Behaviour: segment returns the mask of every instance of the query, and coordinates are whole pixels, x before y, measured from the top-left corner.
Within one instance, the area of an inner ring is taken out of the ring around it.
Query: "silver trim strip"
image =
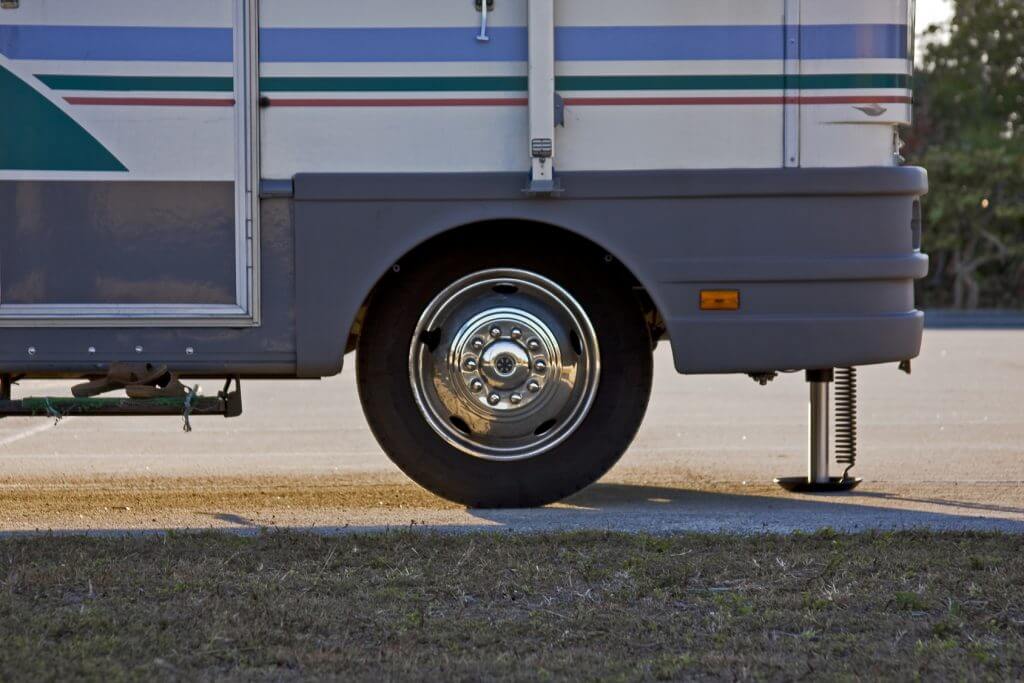
[[[555,84],[555,17],[553,0],[528,0],[528,75],[529,135],[528,146],[531,162],[531,191],[547,192],[554,189],[555,140],[554,119]]]
[[[800,89],[794,85],[799,83],[799,77],[802,71],[801,52],[801,0],[784,0],[784,11],[783,20],[785,45],[784,46],[783,67],[786,84],[784,92],[785,102],[783,106],[784,125],[783,136],[783,168],[798,168],[801,164],[801,107],[799,103]]]
[[[246,156],[241,170],[245,181],[245,196],[247,221],[247,242],[244,247],[247,264],[246,272],[248,296],[245,300],[240,299],[240,305],[247,310],[253,327],[261,324],[261,294],[260,203],[259,189],[260,179],[260,117],[259,98],[260,94],[259,77],[260,62],[259,57],[259,0],[238,0],[241,13],[238,25],[246,27],[242,36],[244,49],[245,83],[239,102],[245,103],[238,110],[245,119],[243,139],[240,144],[245,150]]]
[[[160,304],[124,305],[54,304],[40,305],[11,304],[0,307],[0,328],[25,327],[204,327],[246,327],[251,325],[251,318],[245,310],[236,305],[211,305],[199,307],[192,305]],[[204,317],[197,317],[196,312],[201,307]]]

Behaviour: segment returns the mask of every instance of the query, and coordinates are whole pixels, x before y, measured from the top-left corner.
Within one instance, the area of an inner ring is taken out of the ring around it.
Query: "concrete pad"
[[[67,418],[55,427],[50,419],[0,419],[0,530],[67,529],[95,530],[282,526],[310,526],[349,530],[415,525],[454,530],[482,528],[524,530],[572,529],[782,531],[827,527],[846,529],[934,528],[1024,530],[1024,330],[929,329],[911,378],[897,371],[895,365],[862,368],[860,386],[860,458],[855,473],[868,481],[857,492],[832,498],[783,494],[770,483],[773,476],[805,473],[806,385],[801,374],[785,375],[764,389],[744,376],[680,376],[674,372],[667,346],[657,351],[655,389],[647,420],[633,447],[604,481],[563,504],[536,511],[470,512],[431,497],[409,483],[380,451],[365,425],[356,397],[352,362],[340,377],[320,382],[244,382],[245,415],[238,419],[193,418],[194,432],[185,435],[177,418]],[[82,489],[117,497],[119,491],[164,492],[133,510],[115,510],[106,498],[81,498]],[[242,499],[233,492],[279,486],[299,497],[290,509],[264,498]],[[67,394],[67,383],[41,382],[18,387],[15,396]],[[372,505],[352,490],[374,491],[373,486],[389,486],[388,501]],[[209,493],[199,510],[188,502],[198,487]],[[323,493],[311,503],[298,494],[304,489]]]

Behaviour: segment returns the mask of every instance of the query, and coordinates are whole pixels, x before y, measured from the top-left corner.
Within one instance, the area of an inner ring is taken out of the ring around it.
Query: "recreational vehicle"
[[[444,497],[473,506],[534,506],[559,499],[595,481],[623,455],[641,423],[651,389],[653,347],[668,343],[678,373],[745,373],[764,383],[779,371],[807,371],[812,387],[812,483],[828,484],[828,386],[835,373],[858,365],[907,362],[919,353],[923,314],[914,305],[913,282],[928,271],[921,245],[919,200],[928,187],[924,170],[902,165],[899,130],[911,119],[912,0],[89,0],[1,0],[0,10],[0,415],[238,414],[241,380],[320,378],[355,369],[366,418],[384,450],[413,480]],[[11,387],[21,380],[56,377],[80,380],[69,397],[14,397]],[[187,379],[224,380],[218,396],[197,396]]]

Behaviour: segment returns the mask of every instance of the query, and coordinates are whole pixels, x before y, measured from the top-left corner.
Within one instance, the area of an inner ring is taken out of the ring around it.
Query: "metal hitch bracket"
[[[187,389],[181,395],[161,394],[159,388],[154,388],[154,393],[146,398],[81,396],[63,397],[27,397],[13,400],[10,393],[11,379],[5,377],[0,388],[0,417],[18,416],[29,417],[49,417],[59,419],[70,416],[94,417],[99,416],[177,416],[185,418],[187,428],[189,417],[218,415],[226,418],[237,417],[242,414],[242,404],[240,382],[238,378],[227,378],[223,390],[213,397],[200,396],[195,388]]]

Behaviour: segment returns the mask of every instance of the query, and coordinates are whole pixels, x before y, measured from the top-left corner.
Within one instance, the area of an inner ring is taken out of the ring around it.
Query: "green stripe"
[[[556,88],[561,91],[749,90],[820,89],[865,89],[888,88],[908,89],[910,85],[910,77],[900,74],[830,74],[797,76],[767,75],[619,76],[565,76],[556,78]],[[478,92],[489,91],[522,92],[527,90],[527,79],[522,77],[269,77],[260,79],[262,92]]]
[[[260,80],[262,92],[448,92],[523,91],[527,90],[527,78],[523,77],[265,77]]]
[[[575,76],[558,78],[556,87],[560,90],[572,91],[633,90],[781,90],[789,88],[806,89],[841,89],[908,88],[909,80],[906,75],[890,74],[831,74],[827,75],[793,76],[775,75],[700,75],[678,76]]]
[[[569,91],[701,90],[781,90],[785,88],[785,77],[773,75],[701,75],[667,76],[570,76],[556,79],[558,89]]]
[[[233,79],[229,77],[179,77],[68,75],[37,75],[38,79],[53,90],[106,91],[150,91],[171,92],[175,91],[196,92],[233,92]]]
[[[795,76],[773,75],[674,75],[564,76],[556,79],[556,88],[563,91],[648,91],[669,90],[690,91],[715,90],[851,89],[906,89],[910,87],[910,78],[903,74],[829,74]],[[261,91],[266,92],[526,92],[528,85],[527,77],[473,76],[469,77],[265,77],[261,79]],[[39,80],[56,90],[101,91],[196,92],[232,92],[233,80],[227,77],[180,77],[53,75],[39,75]]]
[[[801,75],[798,80],[800,89],[910,89],[912,85],[911,77],[904,74],[832,74],[828,75]]]

